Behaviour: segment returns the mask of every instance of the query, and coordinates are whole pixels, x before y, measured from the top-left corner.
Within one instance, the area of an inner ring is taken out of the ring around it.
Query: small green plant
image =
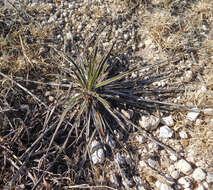
[[[106,112],[105,115],[109,114],[117,120],[119,120],[114,111],[111,104],[111,99],[115,98],[119,95],[125,93],[117,91],[119,89],[123,87],[118,85],[117,81],[130,74],[133,70],[119,74],[113,77],[109,78],[107,71],[109,67],[107,64],[107,60],[109,57],[115,43],[114,42],[111,48],[107,55],[102,58],[100,62],[97,61],[97,57],[98,47],[96,46],[93,51],[88,58],[81,58],[80,64],[77,64],[73,59],[69,57],[69,61],[73,64],[74,68],[71,75],[70,79],[71,83],[74,87],[73,92],[73,97],[69,101],[66,108],[63,112],[60,119],[50,143],[49,148],[52,144],[53,140],[66,115],[69,111],[73,112],[72,116],[75,120],[76,123],[80,123],[82,118],[85,118],[82,114],[86,115],[86,120],[88,125],[87,130],[89,130],[91,124],[96,128],[101,139],[105,136],[106,127],[108,124],[105,117],[103,113]]]
[[[148,110],[156,108],[156,104],[169,106],[169,104],[158,101],[148,100],[141,97],[141,94],[151,96],[154,94],[163,93],[169,93],[166,91],[163,92],[158,89],[147,89],[147,86],[154,81],[161,79],[161,77],[152,78],[152,80],[143,81],[138,79],[129,80],[125,80],[126,76],[137,70],[136,68],[118,74],[114,76],[110,76],[109,73],[110,66],[107,62],[115,43],[113,43],[112,47],[106,55],[99,62],[97,59],[98,46],[97,45],[88,57],[80,58],[80,63],[76,63],[72,58],[66,58],[73,65],[73,69],[71,72],[70,82],[73,87],[72,92],[72,96],[68,102],[66,107],[61,116],[58,124],[51,140],[48,150],[52,144],[55,136],[66,116],[68,112],[71,112],[69,120],[73,120],[77,135],[79,131],[78,128],[80,124],[84,126],[82,130],[86,130],[87,140],[91,129],[97,131],[99,136],[102,141],[108,131],[114,132],[111,126],[112,122],[116,122],[120,126],[122,130],[126,130],[126,119],[123,114],[116,109],[118,107],[126,107],[126,106],[134,108],[134,111],[143,109]],[[81,131],[82,134],[85,131]]]

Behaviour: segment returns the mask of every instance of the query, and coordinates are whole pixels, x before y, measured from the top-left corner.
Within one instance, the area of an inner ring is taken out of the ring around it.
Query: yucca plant
[[[68,102],[66,107],[62,114],[49,146],[50,147],[58,130],[62,124],[68,112],[71,112],[70,120],[74,119],[74,125],[77,133],[78,133],[80,124],[84,126],[81,131],[81,136],[85,131],[88,140],[91,132],[97,132],[101,140],[106,136],[106,133],[114,131],[112,123],[113,122],[117,123],[121,130],[126,130],[125,120],[127,121],[123,114],[116,109],[119,105],[123,107],[126,106],[134,108],[136,110],[147,109],[145,110],[155,109],[157,104],[161,106],[173,105],[157,101],[155,101],[142,98],[141,95],[146,95],[150,96],[154,94],[164,94],[172,91],[164,91],[157,89],[149,89],[145,88],[151,83],[164,77],[160,75],[155,77],[150,80],[140,80],[136,79],[132,80],[125,80],[127,75],[129,75],[137,70],[136,67],[130,70],[113,76],[109,74],[110,67],[107,62],[115,43],[113,43],[112,47],[106,55],[99,62],[97,59],[98,46],[97,45],[88,57],[80,58],[80,63],[76,63],[72,58],[68,57],[67,60],[74,66],[69,79],[73,88],[72,91],[72,96]]]

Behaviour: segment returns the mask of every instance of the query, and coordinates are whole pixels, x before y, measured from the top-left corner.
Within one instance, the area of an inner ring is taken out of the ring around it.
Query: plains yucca
[[[76,63],[72,58],[68,57],[67,59],[73,66],[69,79],[72,86],[72,95],[67,104],[67,105],[62,114],[53,136],[49,145],[49,149],[57,132],[69,111],[71,115],[69,119],[75,121],[73,122],[77,134],[79,131],[79,127],[81,124],[81,135],[86,133],[86,139],[89,140],[92,134],[97,133],[103,143],[104,137],[109,133],[113,134],[116,129],[117,131],[119,126],[121,130],[126,130],[126,122],[133,123],[122,114],[117,108],[131,107],[135,110],[151,110],[156,108],[156,104],[161,107],[167,108],[174,105],[172,104],[163,103],[157,99],[151,100],[142,97],[145,96],[151,96],[154,94],[166,94],[173,91],[169,90],[149,89],[149,85],[155,81],[160,79],[165,76],[159,75],[147,80],[131,79],[133,80],[126,80],[128,75],[138,70],[137,68],[133,68],[127,71],[111,76],[109,74],[110,67],[107,61],[115,44],[115,41],[108,53],[99,62],[97,59],[98,47],[96,46],[90,54],[90,55],[84,58],[80,57],[80,63]]]

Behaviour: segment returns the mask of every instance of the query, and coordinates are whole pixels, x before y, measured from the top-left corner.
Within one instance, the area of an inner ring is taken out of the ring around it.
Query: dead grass
[[[59,114],[63,109],[64,87],[55,87],[51,85],[45,85],[49,82],[59,82],[63,77],[62,70],[67,66],[62,58],[55,55],[49,46],[54,46],[55,32],[60,26],[52,25],[52,27],[41,27],[36,21],[28,23],[13,9],[0,8],[0,72],[9,77],[0,76],[0,161],[2,165],[0,172],[0,189],[7,189],[9,183],[13,184],[11,189],[30,189],[38,183],[38,189],[61,189],[82,188],[113,189],[111,184],[101,179],[99,173],[108,180],[107,171],[115,169],[109,158],[104,165],[91,167],[90,162],[83,157],[85,142],[81,141],[77,144],[67,143],[67,149],[62,151],[58,145],[49,150],[49,154],[44,156],[54,128],[57,124]],[[181,53],[179,60],[187,64],[183,71],[192,70],[194,77],[189,83],[196,89],[180,95],[180,103],[196,105],[201,108],[213,107],[213,9],[212,0],[204,0],[190,1],[186,4],[174,1],[140,1],[140,10],[134,13],[140,22],[139,35],[140,41],[151,39],[151,51],[146,51],[142,48],[136,53],[141,56],[141,52],[154,53],[149,56],[158,59],[164,57],[170,57]],[[186,152],[191,149],[195,150],[193,161],[195,163],[199,160],[207,163],[209,172],[213,172],[213,166],[212,152],[213,148],[212,129],[213,116],[201,113],[202,125],[197,125],[184,123],[186,116],[185,112],[180,113],[174,113],[177,124],[177,131],[185,126],[190,136],[190,144],[184,148]],[[70,130],[69,126],[65,127],[55,139],[55,144],[62,146]],[[49,11],[50,7],[36,7],[26,10],[36,17],[35,13]],[[125,1],[121,2],[123,10],[130,10],[138,1]],[[44,94],[48,91],[56,97],[52,103]],[[17,79],[17,77],[45,83],[36,84]],[[73,134],[68,138],[70,142],[75,142],[76,138]],[[35,147],[31,147],[34,142],[39,139],[38,143]],[[68,126],[69,120],[64,121],[64,126]],[[113,1],[112,7],[115,7],[117,1]],[[176,82],[180,79],[170,79]],[[140,38],[146,31],[144,38]],[[189,67],[187,63],[194,63]],[[30,154],[32,160],[28,160]]]

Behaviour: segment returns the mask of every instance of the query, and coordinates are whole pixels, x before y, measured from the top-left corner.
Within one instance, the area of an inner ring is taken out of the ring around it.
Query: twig
[[[32,154],[32,152],[33,154],[35,150],[35,146],[33,150],[32,148],[32,150],[26,158],[24,162],[23,162],[21,166],[16,173],[16,174],[12,179],[9,184],[10,189],[11,189],[19,176],[22,171],[24,171],[24,168],[25,166],[28,162]],[[36,181],[33,177],[32,174],[31,175],[29,171],[27,171],[27,172],[29,176],[32,180],[35,185]],[[21,164],[21,161],[20,162]]]
[[[8,158],[8,161],[18,170],[16,175],[15,176],[11,181],[9,185],[10,189],[19,175],[21,171],[23,171],[24,168],[23,168],[26,164],[26,162],[22,163],[13,153],[13,152],[6,147],[2,145],[0,145],[0,147],[10,154],[15,160],[17,160],[18,163],[22,165],[21,166],[20,168],[11,158]],[[35,185],[36,181],[33,176],[28,170],[27,173],[29,177],[33,182]]]
[[[47,85],[54,86],[66,87],[69,88],[70,86],[70,84],[60,84],[52,82],[46,82],[48,83],[43,82],[35,81],[27,79],[25,79],[21,77],[15,77],[15,79],[22,81],[29,82],[37,84]]]
[[[62,147],[61,148],[59,147],[58,146],[59,150],[57,153],[57,156],[56,157],[52,163],[50,165],[42,174],[37,182],[32,189],[32,190],[36,190],[37,187],[40,183],[43,178],[44,177],[45,177],[48,171],[53,167],[55,163],[58,159],[61,154],[64,150],[65,149],[68,142],[68,138],[69,139],[74,128],[73,126],[72,128],[69,132],[67,137]],[[46,157],[49,155],[46,153],[45,157]]]
[[[21,85],[11,78],[1,72],[0,71],[0,75],[8,79],[9,80],[10,80],[16,84],[17,86],[26,92],[31,96],[37,101],[43,105],[46,107],[44,108],[48,108],[48,106],[33,94],[27,89]]]
[[[117,189],[107,186],[91,186],[87,184],[82,184],[80,185],[66,186],[65,185],[64,189],[75,189],[73,188],[82,189],[98,189],[102,188],[114,190],[118,190]]]
[[[56,126],[56,122],[57,123],[59,119],[57,120],[55,120],[57,121],[53,124],[42,133],[41,134],[36,140],[37,141],[33,141],[35,142],[24,152],[20,158],[23,159],[21,158],[25,157],[25,155],[29,153],[37,143],[39,143],[44,136],[52,129]]]

